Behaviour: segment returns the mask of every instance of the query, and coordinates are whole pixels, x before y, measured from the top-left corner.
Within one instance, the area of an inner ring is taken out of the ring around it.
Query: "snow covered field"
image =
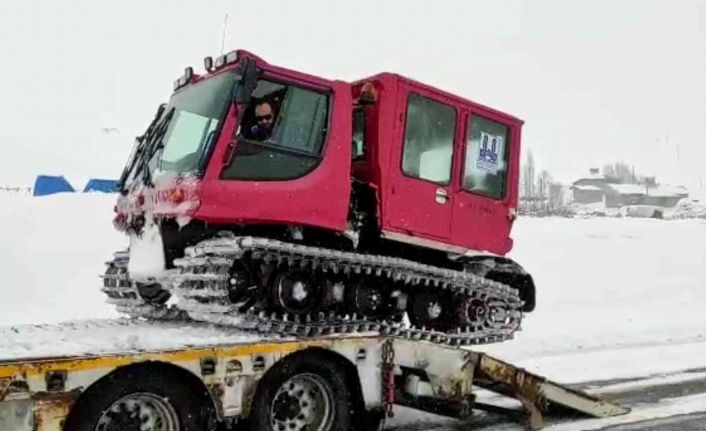
[[[538,303],[536,311],[526,317],[523,332],[518,333],[515,340],[486,348],[490,352],[539,372],[551,371],[552,377],[565,382],[637,376],[706,365],[706,220],[674,220],[597,218],[593,219],[555,219],[521,219],[516,227],[514,257],[534,275],[538,291]],[[571,360],[571,355],[581,355],[582,361]]]
[[[114,316],[112,308],[105,303],[100,291],[101,281],[98,277],[104,270],[103,262],[110,259],[112,252],[126,246],[124,238],[112,228],[113,208],[115,197],[103,194],[78,194],[69,193],[37,198],[23,195],[0,195],[0,270],[3,296],[0,305],[0,325],[28,323],[51,323],[65,320]]]
[[[522,331],[512,341],[483,347],[485,351],[558,381],[567,383],[676,374],[676,379],[683,378],[681,371],[706,367],[706,220],[597,219],[523,218],[518,221],[514,230],[515,248],[511,255],[533,274],[538,288],[538,304],[535,312],[526,316]],[[78,342],[63,338],[61,333],[48,334],[42,326],[21,328],[25,334],[37,331],[33,341],[12,337],[18,325],[50,323],[71,320],[108,318],[116,316],[111,307],[105,304],[98,277],[112,252],[126,247],[126,239],[114,230],[111,223],[114,196],[98,194],[66,194],[39,198],[11,195],[0,196],[0,268],[3,296],[0,306],[0,358],[42,354],[79,353],[121,349],[158,348],[163,345],[146,331],[137,334],[121,334],[121,324],[116,324],[114,337],[103,340],[90,339],[92,320],[74,323],[85,328],[86,340]],[[231,341],[217,330],[205,333],[200,328],[170,328],[170,343],[179,338],[184,344]]]

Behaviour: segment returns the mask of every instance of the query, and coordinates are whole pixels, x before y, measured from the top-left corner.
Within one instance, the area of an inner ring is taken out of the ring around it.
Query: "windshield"
[[[150,169],[153,173],[158,171],[187,172],[195,172],[199,170],[201,158],[215,142],[221,121],[225,114],[232,98],[232,88],[236,74],[232,72],[227,72],[191,86],[172,96],[170,102],[165,111],[171,117],[162,141],[153,143],[157,150],[150,161]]]
[[[123,189],[129,188],[136,178],[140,177],[146,173],[148,178],[161,171],[186,173],[199,171],[204,157],[215,143],[221,122],[226,113],[232,99],[233,84],[239,76],[234,72],[226,72],[188,87],[173,95],[165,109],[160,110],[143,137],[139,138],[128,161],[128,169],[124,174]],[[145,157],[149,157],[149,161],[145,167]]]

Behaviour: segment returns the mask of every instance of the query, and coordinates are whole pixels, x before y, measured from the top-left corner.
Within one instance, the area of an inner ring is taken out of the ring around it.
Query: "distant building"
[[[658,185],[654,178],[649,178],[642,184],[630,184],[622,183],[616,179],[599,174],[598,169],[592,168],[588,176],[578,179],[572,183],[573,201],[578,204],[593,204],[603,202],[606,208],[618,208],[633,205],[651,205],[666,208],[674,208],[681,199],[688,197],[688,190],[681,186]]]

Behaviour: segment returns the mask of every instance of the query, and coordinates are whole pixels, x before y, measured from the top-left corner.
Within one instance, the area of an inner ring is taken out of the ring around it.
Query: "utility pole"
[[[226,11],[225,15],[223,29],[222,38],[221,55],[225,54],[224,53],[224,47],[226,34],[227,24],[228,14]]]

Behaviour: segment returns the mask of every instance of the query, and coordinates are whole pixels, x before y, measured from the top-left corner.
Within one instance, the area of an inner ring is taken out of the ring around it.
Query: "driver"
[[[271,138],[274,122],[274,110],[270,101],[259,101],[255,107],[255,124],[250,129],[250,134],[252,140],[265,141]]]

